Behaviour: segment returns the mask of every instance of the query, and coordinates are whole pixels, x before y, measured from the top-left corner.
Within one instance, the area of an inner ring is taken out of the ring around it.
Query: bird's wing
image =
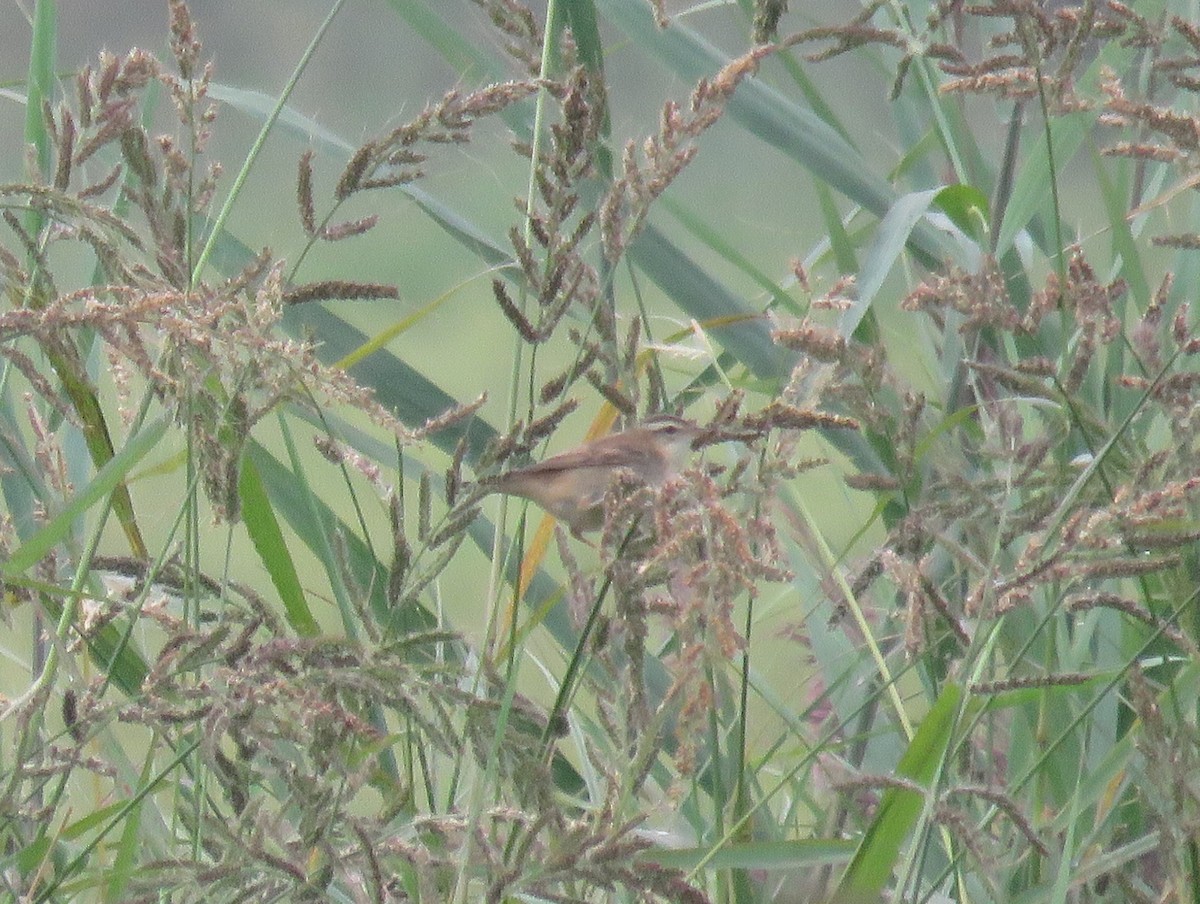
[[[520,472],[525,474],[552,473],[583,467],[607,469],[614,469],[628,462],[627,453],[615,448],[610,448],[598,443],[585,450],[571,450],[521,469]]]

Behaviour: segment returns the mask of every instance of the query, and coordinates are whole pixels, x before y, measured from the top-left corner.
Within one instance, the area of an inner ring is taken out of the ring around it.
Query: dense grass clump
[[[0,888],[11,901],[1186,901],[1200,897],[1200,583],[1200,342],[1194,306],[1200,26],[1186,5],[870,3],[848,20],[815,26],[782,2],[737,0],[737,47],[713,11],[637,0],[550,0],[544,12],[507,0],[439,7],[401,0],[388,7],[461,73],[453,85],[353,146],[289,106],[290,92],[344,5],[337,1],[272,110],[217,78],[185,1],[165,3],[166,52],[108,53],[68,76],[57,70],[54,5],[34,5],[23,136],[4,136],[26,175],[1,187],[0,560],[9,666],[0,676]],[[660,488],[615,469],[601,530],[584,541],[492,491],[496,475],[591,436],[666,410],[701,422],[696,459]],[[458,251],[432,264],[462,281],[445,295],[413,299],[396,284],[357,277],[362,242],[416,246],[425,236],[388,218],[402,204]],[[253,179],[295,198],[293,241],[268,249],[233,216]],[[225,107],[261,117],[261,133],[230,178],[210,155]],[[837,57],[896,120],[865,123],[823,64]],[[438,375],[479,348],[504,379],[464,390]],[[757,175],[772,147],[767,191],[812,190],[812,207],[780,223]],[[297,123],[308,128],[285,175],[253,167],[265,139],[293,141]],[[756,228],[787,237],[788,253],[758,246],[718,191],[732,181]],[[454,204],[437,194],[436,176],[469,159],[467,189]],[[653,65],[677,83],[630,85],[618,69]],[[640,136],[615,129],[649,104],[657,125]],[[453,331],[447,348],[408,335],[436,323]],[[495,182],[517,202],[495,235]]]

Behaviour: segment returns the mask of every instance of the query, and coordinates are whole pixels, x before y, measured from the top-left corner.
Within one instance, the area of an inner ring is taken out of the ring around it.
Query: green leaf
[[[863,262],[859,275],[857,293],[854,303],[843,313],[838,331],[847,339],[852,337],[867,313],[886,277],[904,249],[917,225],[923,221],[938,190],[928,190],[908,194],[898,199],[884,217]]]
[[[896,192],[837,131],[810,110],[787,97],[761,79],[744,80],[728,103],[728,115],[752,134],[810,170],[818,178],[882,218],[896,202]],[[677,21],[664,30],[656,26],[650,5],[641,0],[597,0],[597,8],[649,55],[689,82],[712,77],[729,61],[729,56]],[[946,255],[944,237],[926,222],[913,229],[910,238],[912,250],[927,264],[938,264]]]
[[[937,192],[933,200],[934,204],[947,215],[956,226],[982,246],[986,237],[989,226],[989,202],[987,196],[979,189],[974,186],[960,183],[948,186]]]
[[[890,788],[884,794],[878,811],[839,884],[839,894],[852,901],[878,900],[893,871],[901,848],[924,806],[923,794],[913,790]],[[928,789],[941,769],[950,744],[963,696],[962,688],[948,682],[921,724],[895,770],[897,775]]]
[[[1018,233],[1043,209],[1050,192],[1051,173],[1048,163],[1046,138],[1043,134],[1018,172],[1012,194],[1000,226],[994,254],[1001,256],[1008,250]],[[1081,112],[1069,114],[1053,119],[1050,124],[1050,132],[1056,165],[1061,171],[1074,156],[1087,132],[1092,126],[1095,114]]]
[[[25,143],[33,147],[37,164],[46,180],[51,178],[50,138],[43,113],[45,105],[53,102],[57,27],[56,0],[37,0],[34,6],[29,68],[27,74],[24,135]],[[26,212],[26,227],[33,236],[40,232],[45,215],[33,207]]]
[[[702,322],[719,321],[725,325],[711,327],[709,332],[742,363],[760,378],[779,380],[789,372],[793,356],[772,341],[765,318],[689,258],[653,226],[648,226],[636,239],[629,249],[631,259],[691,317]]]
[[[15,857],[15,864],[23,875],[32,875],[45,861],[52,843],[51,838],[46,835],[39,835],[19,850]]]
[[[352,153],[354,147],[316,120],[304,115],[291,106],[283,105],[279,110],[275,125],[276,130],[291,134],[305,142],[340,148],[346,154]],[[278,97],[262,92],[214,82],[209,84],[208,91],[209,96],[261,123],[267,121],[274,112],[278,104]]]
[[[832,192],[826,183],[817,181],[816,188],[822,216],[828,238],[830,249],[833,253],[837,272],[844,274],[855,274],[859,271],[855,246],[843,223]]]
[[[61,382],[64,394],[68,397],[79,419],[84,440],[96,468],[101,469],[113,458],[114,446],[96,387],[88,376],[77,350],[69,344],[56,348],[46,348],[47,358]],[[128,488],[122,481],[111,490],[111,502],[113,510],[126,535],[131,551],[136,558],[148,558],[147,548],[139,527]]]
[[[116,846],[116,855],[109,872],[109,878],[105,888],[104,900],[109,902],[124,900],[126,887],[137,866],[137,861],[144,843],[141,836],[142,812],[145,799],[140,797],[135,799],[118,820],[122,826],[120,840]],[[142,787],[153,779],[154,751],[148,750],[140,778]]]
[[[89,483],[71,499],[67,506],[51,519],[35,534],[15,551],[0,570],[0,575],[11,577],[18,575],[38,562],[57,544],[67,537],[75,520],[115,490],[129,471],[158,444],[165,432],[168,422],[166,418],[161,418],[147,425],[101,468]]]
[[[604,60],[603,45],[598,28],[595,5],[591,0],[572,0],[564,4],[566,17],[570,26],[579,58],[591,73],[602,76],[604,71]]]
[[[385,350],[379,350],[355,363],[348,371],[361,385],[372,387],[378,400],[406,424],[417,427],[457,405],[458,401],[409,365]],[[310,332],[320,338],[318,354],[323,363],[332,364],[350,355],[369,340],[365,334],[320,305],[293,306],[285,315],[284,324],[292,332],[298,334]],[[476,417],[431,435],[430,440],[442,450],[452,454],[460,440],[466,437],[468,444],[467,461],[474,462],[482,452],[487,442],[497,434],[494,428]]]
[[[414,0],[387,0],[389,6],[399,15],[428,43],[436,49],[461,75],[472,80],[499,81],[507,77],[505,68],[496,57],[483,52],[481,43],[468,40],[465,36],[466,30],[452,27],[444,11],[435,12],[425,3]]]
[[[749,869],[795,869],[845,861],[853,853],[853,842],[837,839],[801,839],[803,840],[751,842],[729,844],[714,853],[705,847],[685,848],[652,848],[639,854],[638,858],[665,866],[683,870],[691,870],[701,864],[708,870]]]
[[[676,200],[668,193],[662,197],[658,203],[715,253],[745,274],[771,296],[774,304],[796,313],[801,313],[797,304],[777,282],[759,268],[731,242],[726,237],[727,233],[723,223],[710,223],[700,213]]]
[[[292,558],[264,487],[252,460],[245,456],[242,463],[239,484],[242,518],[254,547],[283,603],[287,620],[300,636],[310,637],[318,635],[320,628],[309,607]]]
[[[23,539],[33,535],[40,527],[35,511],[39,507],[44,507],[50,500],[50,494],[45,484],[41,470],[26,446],[25,440],[13,414],[15,407],[11,398],[11,385],[7,381],[0,388],[0,484],[7,513],[11,519],[19,538]]]
[[[247,447],[246,455],[261,479],[263,488],[274,511],[280,515],[308,548],[323,561],[326,548],[337,538],[344,560],[341,564],[348,572],[349,582],[369,593],[369,604],[378,620],[396,636],[427,631],[437,627],[437,621],[431,613],[419,607],[407,607],[398,611],[391,611],[386,596],[388,570],[375,556],[370,547],[319,498],[308,494],[308,484],[287,468],[261,445],[251,441]]]

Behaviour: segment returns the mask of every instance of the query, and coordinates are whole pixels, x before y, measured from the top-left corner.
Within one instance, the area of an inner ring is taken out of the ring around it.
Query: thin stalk
[[[253,166],[286,103],[332,22],[347,0],[336,0],[303,53],[250,149],[216,218],[213,222],[206,242],[192,270],[190,284],[197,285],[212,253]]]
[[[526,215],[523,227],[524,240],[531,248],[535,243],[532,221],[532,211],[537,198],[537,169],[545,141],[545,124],[550,96],[548,90],[543,86],[539,89],[535,103],[534,121],[530,145],[530,165],[525,205]],[[489,621],[485,633],[485,649],[492,649],[496,641],[495,635],[498,612],[500,577],[503,565],[503,543],[504,527],[507,522],[508,496],[501,493],[491,556],[491,566],[487,593]],[[546,80],[551,73],[558,48],[554,35],[562,19],[563,13],[557,0],[549,0],[539,68],[539,79]],[[515,335],[509,389],[508,424],[516,423],[519,401],[525,342],[519,335]],[[518,301],[521,313],[525,315],[528,305],[528,290],[522,283]],[[531,362],[529,381],[532,390],[534,369]]]

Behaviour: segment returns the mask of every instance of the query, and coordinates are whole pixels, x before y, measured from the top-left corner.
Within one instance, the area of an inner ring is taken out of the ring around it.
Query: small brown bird
[[[660,487],[679,473],[704,430],[694,423],[676,416],[660,414],[647,419],[644,423],[619,433],[602,437],[533,465],[500,475],[492,482],[493,491],[529,499],[568,526],[577,538],[584,531],[597,529],[604,524],[603,498],[618,471],[627,470],[647,486]]]

